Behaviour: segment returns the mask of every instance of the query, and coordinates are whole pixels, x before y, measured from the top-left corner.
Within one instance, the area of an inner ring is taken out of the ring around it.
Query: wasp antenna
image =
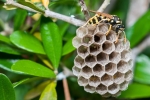
[[[90,12],[97,13],[97,11],[89,10]]]

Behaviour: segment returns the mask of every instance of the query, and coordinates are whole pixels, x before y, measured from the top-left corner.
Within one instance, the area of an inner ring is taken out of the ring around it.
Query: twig
[[[90,14],[84,1],[85,0],[79,0],[79,3],[81,7],[81,10],[84,14],[86,21],[90,18]]]
[[[103,12],[106,7],[110,4],[110,0],[105,0],[98,10],[96,11],[101,12]]]
[[[53,12],[49,10],[45,10],[45,16],[59,19],[67,22],[72,24],[76,26],[82,26],[85,22],[81,20],[77,19],[67,16],[57,13]],[[33,9],[26,6],[20,4],[12,0],[6,0],[8,1],[4,4],[7,5],[11,5],[27,10],[33,12],[37,12],[37,11]]]
[[[71,100],[70,94],[67,81],[66,79],[67,78],[63,79],[63,84],[65,97],[65,100]]]

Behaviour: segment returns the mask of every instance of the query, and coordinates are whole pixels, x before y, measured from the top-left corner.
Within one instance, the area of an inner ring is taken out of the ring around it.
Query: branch
[[[86,20],[88,20],[90,17],[90,15],[85,3],[84,0],[79,0],[79,3],[81,7],[81,10],[84,14]]]
[[[77,19],[64,15],[57,13],[54,12],[49,10],[45,10],[45,16],[59,19],[72,24],[76,26],[82,26],[85,22],[81,20]],[[41,13],[31,8],[20,4],[12,0],[7,0],[5,4],[6,5],[12,5],[16,7],[24,9],[32,12],[35,12],[38,13],[36,12]]]
[[[110,4],[110,0],[105,0],[98,10],[96,11],[99,12],[103,12],[106,7]]]
[[[63,84],[65,97],[65,100],[71,100],[70,92],[69,91],[68,84],[66,79],[63,79]]]

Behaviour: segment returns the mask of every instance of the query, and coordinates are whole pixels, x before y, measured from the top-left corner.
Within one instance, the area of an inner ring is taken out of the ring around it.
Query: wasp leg
[[[123,30],[124,36],[124,41],[126,44],[127,39],[126,41],[126,35],[124,31]]]
[[[106,33],[106,37],[108,35],[112,27],[112,25],[108,24],[110,25],[108,31]]]
[[[119,32],[116,38],[115,43],[119,42],[118,41],[118,39],[120,34]]]

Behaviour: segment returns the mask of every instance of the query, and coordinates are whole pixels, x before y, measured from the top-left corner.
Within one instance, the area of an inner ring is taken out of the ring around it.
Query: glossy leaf
[[[25,100],[30,100],[40,95],[45,88],[50,82],[51,81],[46,81],[40,84],[36,87],[33,88],[29,91],[28,92],[25,96]]]
[[[138,44],[136,43],[139,43],[148,33],[149,35],[150,29],[150,27],[148,22],[150,22],[150,17],[149,19],[150,15],[150,11],[148,9],[147,11],[134,25],[127,30],[127,36],[131,43],[131,47],[135,47],[134,46]]]
[[[20,51],[19,53],[18,49],[14,48],[14,47],[1,42],[0,43],[0,52],[8,53],[9,54],[20,55]]]
[[[8,76],[3,75],[5,74],[0,74],[0,100],[15,100],[15,93],[12,85],[10,81],[7,77]]]
[[[55,75],[53,71],[46,67],[42,65],[32,61],[28,60],[20,60],[18,61],[12,65],[12,70],[16,72],[21,72],[19,73],[26,74],[36,76],[48,78],[55,78]]]
[[[38,39],[31,35],[25,32],[20,31],[16,31],[14,32],[10,35],[10,39],[12,42],[13,43],[20,48],[26,50],[30,52],[42,54],[45,54],[45,52],[41,43]]]
[[[67,23],[62,23],[64,24],[60,26],[60,33],[62,37],[65,33],[65,32],[69,26],[69,24]]]
[[[131,83],[133,84],[130,84],[127,90],[122,92],[121,96],[118,97],[120,98],[131,99],[135,99],[139,98],[137,99],[141,98],[145,98],[150,97],[150,86],[136,83]]]
[[[7,38],[7,37],[0,34],[0,41],[11,45],[11,40],[10,42],[9,38]]]
[[[17,11],[14,18],[14,30],[20,29],[24,22],[27,16],[27,11],[25,10],[19,9],[15,10]]]
[[[72,37],[71,39],[67,41],[68,42],[64,45],[63,50],[62,56],[63,55],[65,55],[75,50],[75,49],[72,44]]]
[[[41,35],[45,51],[48,56],[48,57],[52,63],[52,65],[55,67],[53,68],[57,68],[58,67],[61,56],[62,50],[62,42],[61,33],[60,35],[58,27],[55,23],[51,22],[47,24],[43,24],[41,27]]]
[[[23,83],[28,81],[29,80],[31,79],[29,78],[25,78],[27,79],[24,79],[18,82],[13,83],[13,88],[14,88]]]
[[[54,82],[52,82],[48,85],[47,86],[42,93],[39,100],[57,100],[57,95],[55,87],[56,87],[56,83]]]
[[[138,57],[136,63],[136,65],[134,73],[134,79],[139,82],[147,84],[150,84],[150,60],[146,55],[142,55]]]

